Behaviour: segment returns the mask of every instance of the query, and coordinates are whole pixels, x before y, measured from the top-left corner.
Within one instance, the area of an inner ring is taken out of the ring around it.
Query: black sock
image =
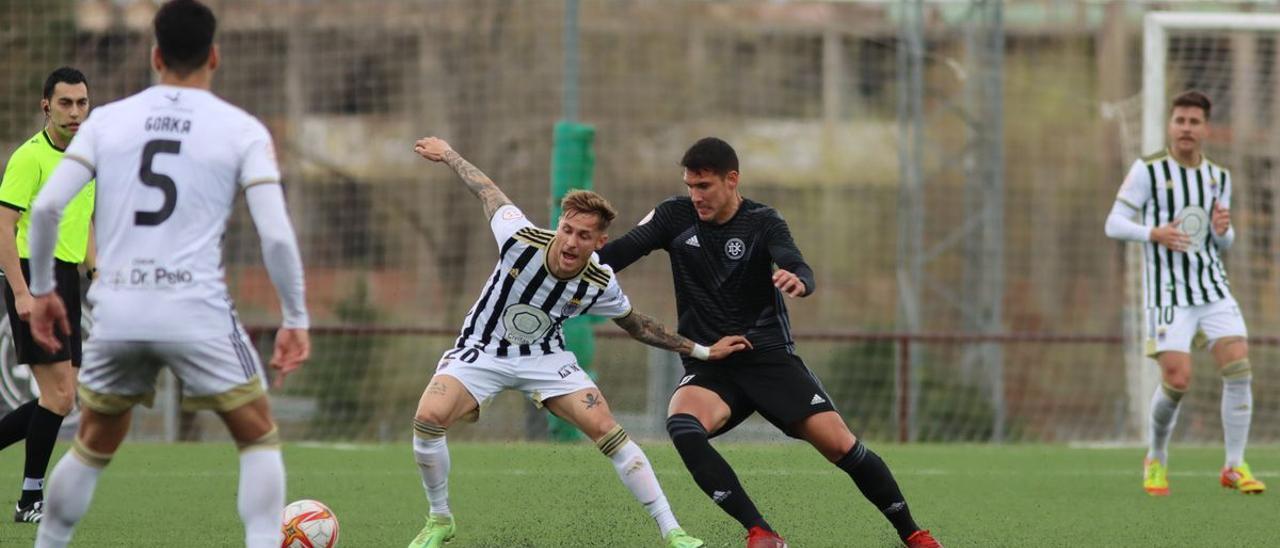
[[[668,432],[680,456],[699,487],[727,513],[740,522],[744,528],[759,527],[772,531],[744,490],[732,468],[710,444],[707,433],[697,418],[688,414],[678,414],[668,418],[666,424]]]
[[[26,459],[24,473],[24,490],[19,505],[24,506],[43,499],[43,482],[48,464],[64,417],[37,405],[31,416],[26,445]],[[30,484],[38,479],[38,485]]]
[[[919,528],[912,518],[906,502],[890,470],[881,458],[865,446],[861,441],[857,440],[848,453],[835,463],[837,467],[848,473],[864,496],[880,510],[896,529],[900,537],[904,540]]]
[[[0,450],[26,438],[32,412],[38,405],[38,400],[34,399],[12,410],[0,419]]]

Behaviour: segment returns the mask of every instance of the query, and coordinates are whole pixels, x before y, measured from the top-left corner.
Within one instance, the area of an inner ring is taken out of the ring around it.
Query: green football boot
[[[445,516],[430,514],[423,528],[408,546],[408,548],[438,548],[454,538],[456,529],[455,521],[452,516]]]
[[[677,528],[669,532],[665,538],[667,548],[697,548],[705,546],[705,543],[701,540],[693,537],[689,535],[681,529]]]

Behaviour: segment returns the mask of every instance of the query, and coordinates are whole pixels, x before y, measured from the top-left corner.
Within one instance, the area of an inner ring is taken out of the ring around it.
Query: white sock
[[[254,448],[240,453],[240,471],[237,509],[245,527],[245,548],[277,548],[281,546],[283,538],[281,526],[285,493],[285,471],[280,450],[275,448]]]
[[[448,500],[448,479],[451,463],[445,436],[425,438],[415,434],[413,444],[415,458],[422,478],[422,482],[430,504],[430,513],[443,516],[451,516]]]
[[[639,446],[632,441],[617,449],[610,458],[621,480],[633,494],[638,501],[642,503],[657,523],[663,538],[679,525],[659,484],[648,459]]]
[[[35,548],[63,548],[68,545],[73,535],[75,526],[88,510],[102,468],[88,465],[75,455],[75,450],[65,453],[53,470],[49,478],[43,516],[39,526],[35,543]]]
[[[1248,439],[1252,414],[1251,376],[1235,379],[1224,379],[1221,406],[1221,413],[1223,426],[1226,455],[1226,466],[1233,467],[1240,465],[1244,460],[1244,454]]]
[[[1179,405],[1182,394],[1162,386],[1156,390],[1151,403],[1151,426],[1149,434],[1149,446],[1147,458],[1156,460],[1167,465],[1167,450],[1169,439],[1176,423]],[[1172,393],[1177,397],[1171,397]]]

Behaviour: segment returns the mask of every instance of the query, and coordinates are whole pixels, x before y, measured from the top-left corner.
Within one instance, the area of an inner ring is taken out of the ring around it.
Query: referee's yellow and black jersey
[[[3,178],[0,182],[0,205],[21,213],[17,224],[16,241],[19,258],[29,258],[28,242],[30,218],[29,208],[63,156],[64,150],[57,147],[43,130],[22,144],[12,155],[6,165]],[[59,225],[58,238],[55,249],[55,258],[68,263],[80,263],[85,260],[95,200],[95,184],[91,181],[66,207]]]
[[[547,253],[557,233],[528,225],[516,231],[500,245],[498,263],[483,289],[480,297],[466,316],[462,330],[454,345],[458,348],[475,348],[499,357],[543,355],[566,351],[561,326],[566,319],[580,315],[625,316],[630,310],[629,302],[618,286],[610,268],[600,266],[593,257],[579,273],[564,279],[558,278],[549,270]]]

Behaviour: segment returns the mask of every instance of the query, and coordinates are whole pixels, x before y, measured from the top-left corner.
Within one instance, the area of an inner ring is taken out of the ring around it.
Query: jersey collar
[[[48,145],[55,150],[59,152],[65,152],[65,148],[60,148],[56,146],[47,133],[47,129],[42,129],[41,134]]]

